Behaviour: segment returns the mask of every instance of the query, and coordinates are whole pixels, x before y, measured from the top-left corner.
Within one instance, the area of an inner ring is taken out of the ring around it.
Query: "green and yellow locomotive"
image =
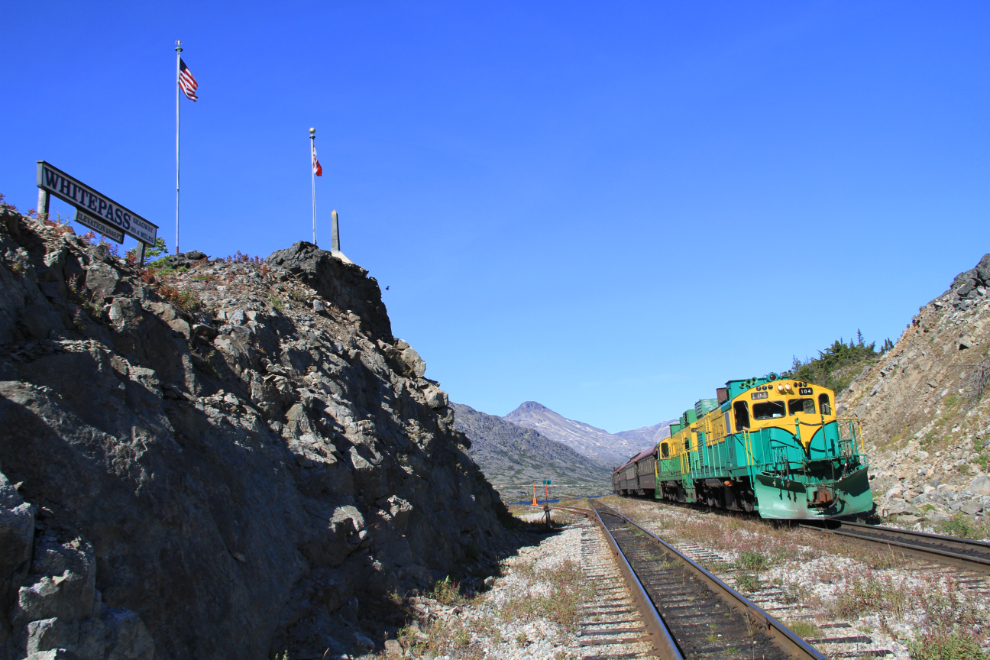
[[[865,457],[860,453],[861,435],[858,420],[837,418],[834,408],[834,392],[825,387],[791,379],[781,379],[773,372],[764,377],[726,383],[726,388],[717,388],[717,398],[701,400],[671,427],[671,436],[650,451],[639,453],[613,473],[613,491],[620,495],[639,494],[670,501],[698,503],[731,510],[752,511],[767,519],[820,519],[871,512],[873,505]],[[644,479],[639,466],[648,462],[655,473],[652,482]]]

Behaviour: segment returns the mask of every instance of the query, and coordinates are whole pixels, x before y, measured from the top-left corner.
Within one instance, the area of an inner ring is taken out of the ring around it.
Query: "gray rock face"
[[[929,522],[949,519],[954,515],[985,515],[987,510],[982,498],[990,495],[990,478],[987,472],[990,401],[987,384],[990,379],[990,358],[986,358],[990,340],[990,298],[986,295],[990,272],[990,255],[985,255],[975,267],[955,277],[951,288],[919,310],[891,350],[886,351],[875,364],[866,367],[839,396],[838,409],[861,421],[874,494],[887,492],[876,500],[880,512],[894,512],[900,499],[919,507],[917,512]]]
[[[377,285],[365,272],[302,243],[277,253],[265,264],[193,262],[191,271],[151,282],[110,255],[103,260],[82,240],[23,219],[0,223],[0,523],[0,659],[34,657],[98,659],[265,658],[284,652],[294,659],[367,650],[355,613],[393,590],[427,586],[479,551],[489,556],[505,534],[497,517],[507,512],[464,449],[444,392],[409,369],[393,339]],[[57,284],[75,275],[72,285],[41,292],[38,272]],[[199,301],[183,307],[161,284]],[[313,314],[313,299],[325,301],[326,312]]]

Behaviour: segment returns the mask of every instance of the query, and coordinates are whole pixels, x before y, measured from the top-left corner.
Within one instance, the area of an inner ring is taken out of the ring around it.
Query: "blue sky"
[[[896,339],[917,310],[989,250],[990,5],[985,3],[847,2],[568,2],[5,3],[0,78],[6,96],[0,116],[0,192],[22,209],[35,207],[34,161],[45,159],[157,224],[171,249],[174,241],[174,40],[185,42],[184,60],[199,81],[200,102],[182,101],[182,250],[265,256],[311,234],[308,127],[315,126],[324,175],[317,185],[321,245],[329,246],[329,210],[341,212],[343,251],[380,281],[395,333],[415,346],[453,400],[501,415],[528,399],[613,432],[672,418],[726,380],[777,371],[860,328],[868,340]]]

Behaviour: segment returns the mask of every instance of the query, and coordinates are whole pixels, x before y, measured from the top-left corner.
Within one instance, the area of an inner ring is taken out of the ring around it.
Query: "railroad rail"
[[[868,543],[885,545],[896,549],[906,555],[945,564],[985,574],[990,574],[990,543],[889,527],[842,521],[834,521],[832,528],[809,525],[801,525],[804,528],[862,541]]]
[[[574,513],[591,514],[602,530],[642,616],[642,621],[659,656],[664,660],[694,660],[714,657],[747,659],[757,657],[767,660],[825,660],[821,654],[767,613],[670,545],[620,513],[598,502],[593,502],[591,511],[572,509]]]

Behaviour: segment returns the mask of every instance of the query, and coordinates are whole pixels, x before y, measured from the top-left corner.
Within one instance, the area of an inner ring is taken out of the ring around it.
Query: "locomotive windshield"
[[[788,401],[788,412],[791,416],[797,413],[804,413],[815,414],[815,404],[813,399],[807,398],[802,399],[792,399]]]
[[[823,393],[819,397],[819,404],[823,415],[831,415],[831,407],[829,398],[828,394]]]
[[[784,402],[780,401],[767,401],[759,403],[754,403],[752,407],[754,420],[767,420],[781,418],[786,415],[786,410]]]

